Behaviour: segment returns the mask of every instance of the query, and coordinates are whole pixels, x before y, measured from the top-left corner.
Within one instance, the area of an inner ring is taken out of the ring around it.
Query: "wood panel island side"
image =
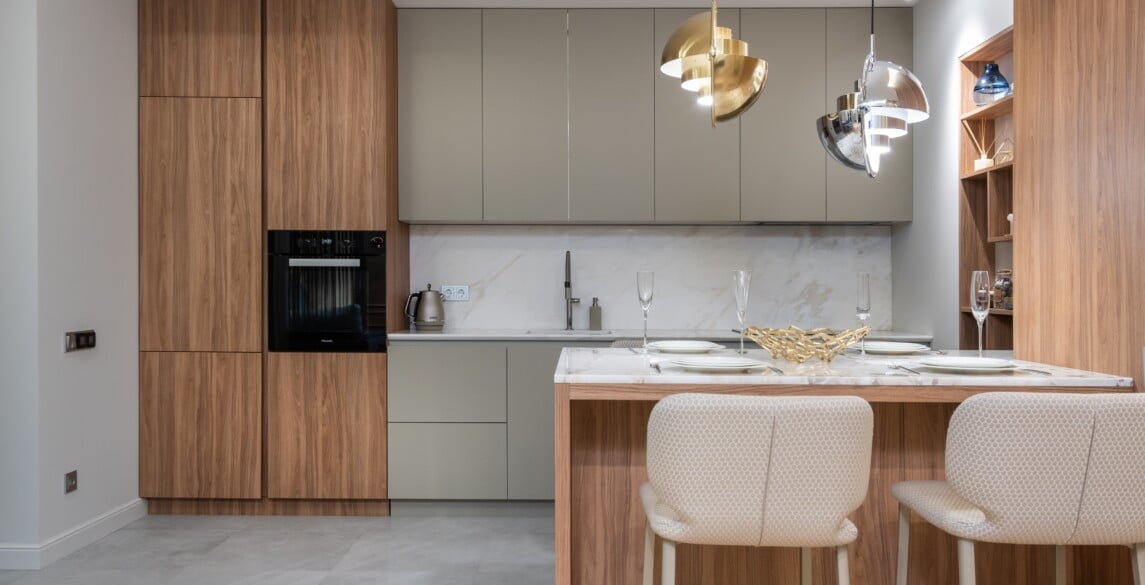
[[[802,364],[774,361],[784,373],[690,373],[671,363],[671,355],[636,355],[630,349],[564,348],[555,371],[555,459],[556,585],[627,585],[642,582],[644,515],[636,490],[645,480],[645,432],[650,411],[658,399],[681,391],[757,395],[855,395],[870,401],[875,415],[870,484],[866,500],[851,517],[860,533],[850,550],[851,580],[858,585],[893,583],[897,552],[897,506],[889,487],[900,480],[943,479],[945,438],[949,418],[959,402],[976,393],[996,391],[1104,393],[1134,391],[1133,379],[1019,361],[1015,370],[989,375],[927,372],[918,356],[841,356],[829,363],[813,361]],[[799,584],[799,549],[680,545],[677,550],[677,583],[744,585],[750,583]],[[978,584],[1029,584],[1053,582],[1053,547],[978,544],[976,553]],[[911,527],[909,584],[956,585],[956,541],[916,517]],[[824,549],[813,553],[814,584],[834,583],[835,552]],[[922,373],[917,375],[890,369],[890,365],[905,365]],[[750,357],[767,358],[763,350],[753,350]],[[1007,352],[989,352],[995,357],[1010,357]],[[659,554],[655,576],[659,583]]]

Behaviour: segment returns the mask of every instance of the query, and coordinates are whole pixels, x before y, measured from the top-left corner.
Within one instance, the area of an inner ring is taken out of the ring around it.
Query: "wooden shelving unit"
[[[1013,245],[1012,224],[1006,217],[1013,213],[1013,177],[1014,159],[975,171],[974,160],[979,157],[974,140],[964,129],[960,134],[959,280],[958,297],[961,303],[967,302],[970,275],[973,270],[988,270],[993,279],[998,268],[997,244]],[[960,57],[962,84],[961,120],[977,132],[983,145],[994,143],[999,119],[1012,116],[1014,110],[1014,94],[979,107],[972,100],[972,88],[987,66],[1013,53],[1013,27],[1008,27]],[[1013,310],[992,308],[987,316],[984,335],[984,346],[988,349],[1013,349]],[[968,308],[961,307],[959,319],[959,341],[961,349],[977,348],[977,324]]]

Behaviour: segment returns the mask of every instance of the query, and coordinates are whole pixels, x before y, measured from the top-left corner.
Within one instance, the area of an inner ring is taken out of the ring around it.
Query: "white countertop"
[[[409,330],[387,334],[390,341],[583,341],[612,341],[618,339],[641,339],[643,332],[639,329],[612,329],[600,331],[579,330],[565,331],[558,328],[516,329],[451,329],[447,327],[442,331],[419,331]],[[674,339],[698,339],[725,342],[738,341],[739,336],[730,329],[708,330],[688,330],[650,329],[647,336],[651,340]],[[867,340],[930,343],[932,339],[931,335],[892,331],[871,331],[867,336]],[[747,339],[745,343],[753,343]]]
[[[1043,386],[1128,388],[1133,386],[1133,379],[1013,359],[1016,369],[998,373],[948,373],[931,370],[922,364],[923,359],[938,356],[936,352],[910,356],[862,355],[849,351],[828,363],[815,359],[799,364],[782,360],[774,360],[762,349],[749,349],[746,356],[763,361],[781,370],[782,374],[766,369],[743,372],[704,373],[687,371],[670,360],[684,356],[677,354],[639,354],[625,348],[564,348],[554,374],[554,383],[583,384],[710,384],[901,386]],[[1012,359],[1012,351],[987,351],[984,355],[988,357]],[[947,356],[977,356],[977,351],[950,351]],[[916,374],[891,368],[897,364],[916,370]],[[738,355],[729,348],[709,355]],[[1031,369],[1042,370],[1050,375],[1029,372]]]

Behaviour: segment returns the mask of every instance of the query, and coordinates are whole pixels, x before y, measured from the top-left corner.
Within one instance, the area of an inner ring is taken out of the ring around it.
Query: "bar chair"
[[[1056,546],[1056,584],[1065,584],[1065,547],[1073,545],[1126,545],[1131,547],[1135,584],[1142,585],[1141,572],[1145,564],[1145,394],[1047,394],[1011,392],[978,393],[960,404],[953,415],[947,433],[945,469],[947,481],[907,481],[892,485],[892,493],[900,503],[897,585],[907,584],[910,514],[912,510],[941,530],[957,538],[959,585],[975,584],[974,541]]]
[[[849,584],[848,545],[859,535],[856,527],[847,517],[865,500],[868,485],[874,415],[868,402],[856,397],[773,397],[683,393],[664,398],[653,408],[647,430],[647,469],[649,480],[639,491],[647,519],[643,584],[652,585],[655,536],[662,538],[662,585],[675,585],[675,544],[689,544],[801,548],[802,584],[811,583],[810,547],[831,547],[836,550],[839,584]]]

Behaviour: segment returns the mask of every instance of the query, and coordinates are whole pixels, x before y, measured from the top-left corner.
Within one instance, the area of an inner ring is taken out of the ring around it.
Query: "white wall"
[[[37,237],[36,196],[36,0],[4,0],[0,5],[0,172],[0,332],[0,428],[0,569],[6,560],[21,556],[16,547],[37,540],[36,430],[37,412],[37,269],[35,248]]]
[[[747,321],[758,326],[855,327],[856,272],[865,270],[871,274],[872,326],[879,330],[892,328],[890,227],[880,226],[701,226],[598,227],[578,226],[443,226],[411,225],[411,287],[420,290],[431,282],[436,290],[443,284],[469,285],[471,301],[445,303],[447,328],[490,329],[565,328],[564,252],[572,251],[573,294],[582,300],[574,309],[574,328],[586,329],[592,296],[601,300],[604,329],[639,329],[643,324],[635,290],[635,271],[655,271],[655,295],[649,316],[649,329],[729,329],[738,325],[730,271],[745,268],[754,270]]]
[[[1013,23],[1013,0],[920,0],[914,9],[914,72],[922,82],[930,102],[931,119],[911,127],[914,134],[914,221],[895,227],[893,233],[893,280],[895,329],[932,333],[935,347],[956,347],[958,342],[958,308],[962,297],[958,290],[958,183],[960,76],[959,56],[999,31]]]
[[[137,0],[40,0],[38,9],[39,179],[38,217],[40,414],[39,505],[41,540],[52,547],[56,540],[104,515],[138,502],[138,305],[137,240],[138,162]],[[94,350],[63,354],[61,346],[64,330],[96,329],[99,343]],[[64,473],[78,469],[80,490],[65,496],[62,490]],[[70,550],[50,551],[47,560]]]

